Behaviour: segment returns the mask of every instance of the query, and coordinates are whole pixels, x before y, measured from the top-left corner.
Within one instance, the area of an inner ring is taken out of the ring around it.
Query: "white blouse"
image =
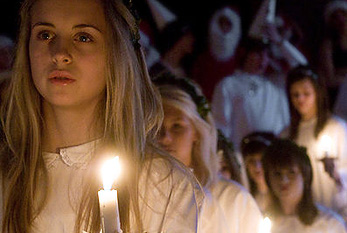
[[[139,186],[139,200],[140,214],[142,218],[143,226],[144,231],[149,233],[168,232],[197,232],[199,204],[197,200],[202,203],[202,194],[195,184],[189,181],[184,171],[179,169],[164,159],[152,159],[151,166],[141,174]],[[49,187],[47,201],[42,211],[34,222],[34,233],[73,233],[82,191],[83,177],[98,143],[96,140],[82,145],[66,148],[62,148],[59,153],[43,153],[48,172],[49,183],[55,184]],[[39,187],[39,194],[43,187]],[[132,213],[129,218],[132,219]]]
[[[337,215],[333,212],[327,208],[319,205],[317,206],[319,213],[314,222],[310,225],[305,225],[301,222],[297,216],[290,216],[280,217],[273,221],[272,222],[272,226],[271,233],[345,233],[347,232],[345,224],[341,216]]]
[[[242,138],[253,131],[270,131],[276,134],[280,133],[289,123],[289,109],[284,87],[280,82],[273,82],[263,76],[250,74],[238,70],[232,75],[226,77],[215,86],[212,101],[212,112],[215,119],[217,128],[221,130],[227,138],[234,143],[236,151],[238,151]]]
[[[233,181],[220,178],[218,182],[212,187],[210,192],[207,193],[202,211],[202,218],[201,222],[202,226],[198,232],[221,233],[257,233],[259,230],[260,223],[262,219],[262,215],[255,201],[248,191],[240,185]],[[208,200],[208,195],[210,195],[210,199],[208,203],[205,202]]]

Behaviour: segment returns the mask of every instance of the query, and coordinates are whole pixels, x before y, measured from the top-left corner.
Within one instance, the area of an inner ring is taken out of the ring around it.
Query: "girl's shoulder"
[[[343,218],[337,213],[331,209],[322,205],[318,204],[316,204],[316,206],[319,212],[319,214],[316,221],[317,223],[321,223],[335,228],[336,227],[343,229],[346,227]]]
[[[338,116],[334,115],[332,115],[328,120],[326,126],[326,128],[333,128],[347,131],[347,125],[346,121]]]

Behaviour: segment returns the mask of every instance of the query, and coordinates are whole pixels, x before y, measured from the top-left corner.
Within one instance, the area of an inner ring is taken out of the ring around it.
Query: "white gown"
[[[279,82],[271,81],[263,76],[249,74],[241,71],[236,71],[232,76],[228,76],[218,83],[214,91],[212,101],[212,112],[216,122],[216,126],[234,143],[236,151],[238,151],[242,138],[253,131],[270,131],[276,134],[280,133],[289,123],[289,110],[283,82]]]
[[[297,216],[290,216],[280,217],[276,220],[272,221],[271,233],[346,233],[345,223],[344,223],[342,218],[327,208],[319,205],[317,205],[318,211],[319,209],[319,214],[315,220],[312,225],[305,225],[301,223]]]
[[[189,232],[197,232],[198,209],[203,200],[199,198],[200,205],[195,197],[202,197],[202,192],[189,181],[183,171],[177,169],[164,159],[153,159],[149,173],[145,172],[141,175],[139,189],[140,212],[145,232],[151,233],[166,232],[174,233]],[[44,153],[44,158],[48,171],[49,181],[55,185],[50,190],[46,204],[43,210],[34,222],[35,227],[34,233],[70,233],[74,232],[77,210],[82,192],[82,184],[83,176],[93,153],[96,147],[96,142],[91,142],[82,145],[61,149],[59,153]]]
[[[207,196],[203,205],[201,217],[201,225],[199,232],[208,233],[257,233],[262,219],[262,215],[255,201],[248,191],[240,185],[235,182],[221,178],[211,189],[211,192],[207,192]],[[208,203],[205,202],[209,199]]]

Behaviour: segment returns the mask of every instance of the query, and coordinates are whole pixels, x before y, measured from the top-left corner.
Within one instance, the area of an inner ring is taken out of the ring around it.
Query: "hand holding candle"
[[[321,139],[321,150],[323,151],[324,157],[319,160],[323,162],[325,172],[327,172],[331,178],[335,180],[336,184],[340,187],[342,187],[342,185],[341,180],[339,175],[336,171],[335,163],[334,159],[336,158],[332,157],[332,153],[333,147],[332,149],[333,142],[331,137],[327,135],[323,135]]]
[[[103,233],[121,233],[119,213],[118,205],[117,190],[111,189],[114,182],[119,175],[120,171],[119,157],[117,155],[116,157],[106,162],[102,168],[102,173],[103,183],[104,189],[98,192],[100,209],[102,225],[102,229]]]

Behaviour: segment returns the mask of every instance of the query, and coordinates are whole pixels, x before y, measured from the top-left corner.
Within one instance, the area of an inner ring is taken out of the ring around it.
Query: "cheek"
[[[31,71],[34,80],[35,80],[37,75],[35,74],[39,74],[42,73],[44,64],[48,62],[46,61],[49,61],[49,58],[46,57],[46,53],[45,48],[44,48],[36,43],[30,40],[29,45],[29,59]]]
[[[279,183],[278,179],[276,179],[270,176],[270,185],[275,195],[278,197],[280,193],[279,191],[280,187],[280,181]]]
[[[298,180],[296,182],[295,188],[297,192],[298,197],[299,196],[302,196],[304,191],[304,182],[302,178],[298,178]]]

